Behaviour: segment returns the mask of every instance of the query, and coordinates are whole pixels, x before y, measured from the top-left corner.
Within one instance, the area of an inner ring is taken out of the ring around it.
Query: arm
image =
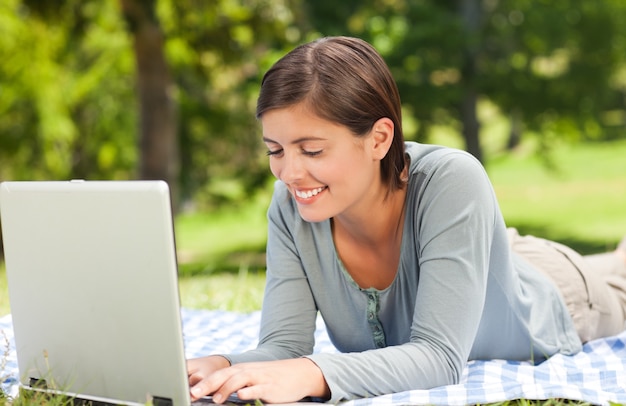
[[[281,211],[279,202],[285,202],[289,194],[278,182],[268,213],[267,271],[258,348],[248,353],[226,356],[233,364],[244,362],[286,359],[311,354],[315,343],[314,337],[317,308],[292,235],[293,231],[286,224],[293,223],[293,219],[284,217],[298,213]]]
[[[278,186],[268,212],[269,225],[267,255],[267,277],[262,314],[259,344],[256,349],[240,354],[207,357],[188,361],[188,367],[192,399],[212,393],[214,402],[221,403],[232,393],[236,392],[241,399],[260,399],[273,403],[296,401],[307,396],[328,397],[328,388],[320,369],[308,359],[299,357],[313,353],[317,309],[289,229],[286,225],[289,221],[280,210],[278,202],[287,199],[286,191]]]

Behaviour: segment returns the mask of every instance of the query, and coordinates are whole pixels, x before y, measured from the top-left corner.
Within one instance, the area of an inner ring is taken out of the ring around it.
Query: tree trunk
[[[520,108],[514,108],[511,113],[510,118],[511,127],[510,129],[509,136],[506,147],[507,151],[511,151],[517,147],[520,143],[523,129],[522,118],[522,114]]]
[[[477,118],[477,95],[475,90],[469,87],[465,92],[461,105],[461,116],[463,129],[462,130],[465,141],[467,151],[476,157],[479,161],[483,162],[482,152],[479,135],[480,131],[480,124]]]
[[[140,109],[140,130],[139,143],[140,153],[139,178],[147,180],[164,180],[169,184],[175,211],[178,204],[178,176],[179,168],[176,129],[176,109],[171,92],[173,85],[164,54],[164,38],[155,12],[155,0],[121,0],[121,7],[134,41],[134,49],[137,71],[137,87]]]
[[[462,131],[466,146],[466,150],[482,162],[482,151],[479,138],[480,126],[477,116],[477,102],[478,98],[477,91],[475,87],[476,69],[477,41],[481,15],[481,9],[480,0],[460,0],[460,12],[466,40],[467,40],[463,52],[463,58],[462,77],[464,88],[464,92],[460,107],[460,116],[462,123]]]

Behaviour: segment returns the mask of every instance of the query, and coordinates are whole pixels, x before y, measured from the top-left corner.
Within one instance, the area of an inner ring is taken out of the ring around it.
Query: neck
[[[363,246],[370,246],[374,248],[382,247],[391,244],[400,243],[402,236],[406,188],[393,191],[387,194],[381,193],[381,197],[370,204],[360,208],[359,213],[346,214],[342,214],[332,219],[333,232],[336,236],[339,232],[343,237]]]

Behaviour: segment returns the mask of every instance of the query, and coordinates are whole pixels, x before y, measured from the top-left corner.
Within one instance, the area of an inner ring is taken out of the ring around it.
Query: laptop
[[[169,188],[163,181],[73,181],[4,182],[0,184],[0,212],[9,294],[21,389],[68,395],[75,398],[114,404],[159,404],[190,405],[190,400],[185,358],[177,277],[177,263]]]

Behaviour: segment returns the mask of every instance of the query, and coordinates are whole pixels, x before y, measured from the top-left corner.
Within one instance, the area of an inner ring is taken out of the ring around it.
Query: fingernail
[[[223,399],[222,395],[218,393],[218,394],[213,395],[213,400],[217,403],[221,403],[222,399]]]
[[[201,394],[201,389],[197,387],[195,387],[191,389],[191,392],[192,396],[197,397],[199,397]]]

